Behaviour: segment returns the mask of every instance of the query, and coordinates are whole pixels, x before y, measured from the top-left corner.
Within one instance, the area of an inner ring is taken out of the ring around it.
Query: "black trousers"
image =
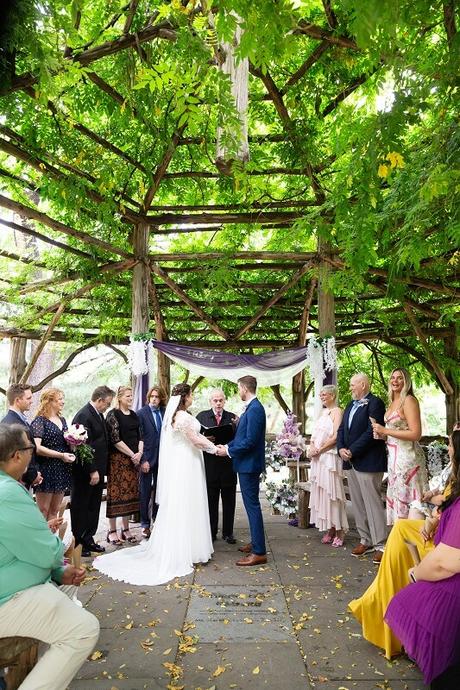
[[[154,500],[156,488],[158,472],[158,465],[157,465],[147,473],[141,471],[139,475],[140,505],[140,520],[142,528],[150,528],[151,522],[149,509],[151,503],[152,514],[151,515],[152,521],[155,521],[158,510],[158,506]]]
[[[71,494],[71,505],[70,509],[71,521],[71,528],[77,545],[79,544],[88,545],[92,542],[97,531],[103,490],[103,481],[101,480],[97,485],[91,486],[89,483],[89,476],[74,476]]]
[[[235,511],[236,501],[236,485],[223,487],[207,485],[208,499],[208,504],[212,539],[216,538],[218,529],[218,522],[219,502],[220,496],[222,499],[223,520],[222,529],[222,534],[224,538],[232,535],[233,531]]]
[[[432,681],[430,686],[431,690],[457,690],[460,686],[460,663],[446,669],[441,675],[437,677]]]

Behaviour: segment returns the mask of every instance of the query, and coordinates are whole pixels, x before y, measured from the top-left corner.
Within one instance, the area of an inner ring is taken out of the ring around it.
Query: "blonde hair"
[[[330,393],[336,400],[337,396],[337,387],[334,385],[329,384],[329,385],[323,385],[320,392],[323,392]]]
[[[120,400],[127,391],[132,391],[133,390],[131,386],[119,386],[116,392],[115,399],[113,405],[114,409],[119,409],[120,407]]]
[[[391,379],[392,375],[396,372],[400,372],[403,376],[404,380],[404,385],[401,394],[400,408],[402,408],[408,395],[415,397],[411,377],[409,373],[405,368],[398,367],[393,369],[390,375],[388,385],[388,392],[389,402],[393,401],[393,392],[391,386]]]
[[[50,412],[51,404],[56,401],[59,396],[64,396],[64,392],[60,389],[56,388],[48,388],[43,391],[40,396],[39,406],[35,416],[42,416],[48,418],[50,417]]]

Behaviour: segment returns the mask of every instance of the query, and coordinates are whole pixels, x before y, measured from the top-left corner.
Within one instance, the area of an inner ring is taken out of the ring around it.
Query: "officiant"
[[[218,458],[205,452],[204,455],[211,533],[213,541],[217,539],[218,525],[219,501],[221,496],[223,517],[222,526],[222,538],[230,544],[235,544],[236,540],[233,534],[233,529],[235,512],[237,476],[232,467],[232,460],[228,457]],[[233,439],[238,418],[236,415],[224,409],[226,401],[224,392],[220,389],[213,389],[209,399],[211,408],[198,413],[197,418],[202,425],[202,433],[208,436],[207,429],[221,427],[228,438],[215,440],[214,443],[227,443]]]

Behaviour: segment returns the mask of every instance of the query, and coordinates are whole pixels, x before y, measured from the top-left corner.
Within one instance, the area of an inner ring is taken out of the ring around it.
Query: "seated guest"
[[[19,480],[28,464],[33,447],[21,425],[0,425],[0,637],[18,636],[35,638],[50,646],[20,686],[22,690],[65,690],[95,645],[99,635],[99,624],[95,616],[74,604],[53,582],[65,585],[79,585],[85,577],[85,570],[71,565],[63,566],[63,545],[58,536],[51,531],[44,517]]]
[[[361,598],[349,602],[349,609],[362,625],[362,631],[363,637],[373,644],[384,649],[386,658],[390,659],[401,652],[401,643],[384,621],[384,615],[389,603],[394,595],[409,583],[408,571],[413,563],[411,555],[406,544],[406,540],[416,544],[420,557],[426,556],[435,547],[432,540],[439,520],[430,518],[426,520],[398,520],[392,528],[377,576]],[[452,465],[451,487],[460,473],[460,431],[454,431],[449,446],[449,454]]]
[[[25,415],[30,409],[32,404],[33,396],[31,387],[27,384],[12,384],[6,391],[6,395],[9,407],[9,409],[7,413],[0,423],[5,424],[19,424],[23,425],[31,442],[34,443],[31,427]],[[36,458],[34,448],[29,465],[21,480],[26,487],[28,489],[41,483],[42,478]]]
[[[459,686],[460,670],[460,474],[459,470],[460,450],[460,431],[454,431],[448,448],[456,455],[453,460],[454,472],[450,495],[440,508],[441,517],[438,529],[434,538],[435,548],[423,558],[421,562],[408,573],[412,582],[393,597],[385,614],[385,620],[402,644],[409,657],[415,661],[423,672],[425,683],[431,683],[432,690],[457,690]]]

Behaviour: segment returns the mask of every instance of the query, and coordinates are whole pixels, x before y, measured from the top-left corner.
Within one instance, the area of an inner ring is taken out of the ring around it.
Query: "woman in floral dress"
[[[410,503],[421,498],[428,489],[425,455],[418,442],[421,436],[421,421],[419,404],[414,395],[410,374],[404,369],[400,368],[392,371],[389,382],[389,394],[390,404],[385,416],[385,427],[377,423],[373,423],[374,434],[381,438],[386,438],[388,453],[388,485],[386,502],[387,508],[387,522],[390,526],[395,523],[397,519],[408,519]]]

